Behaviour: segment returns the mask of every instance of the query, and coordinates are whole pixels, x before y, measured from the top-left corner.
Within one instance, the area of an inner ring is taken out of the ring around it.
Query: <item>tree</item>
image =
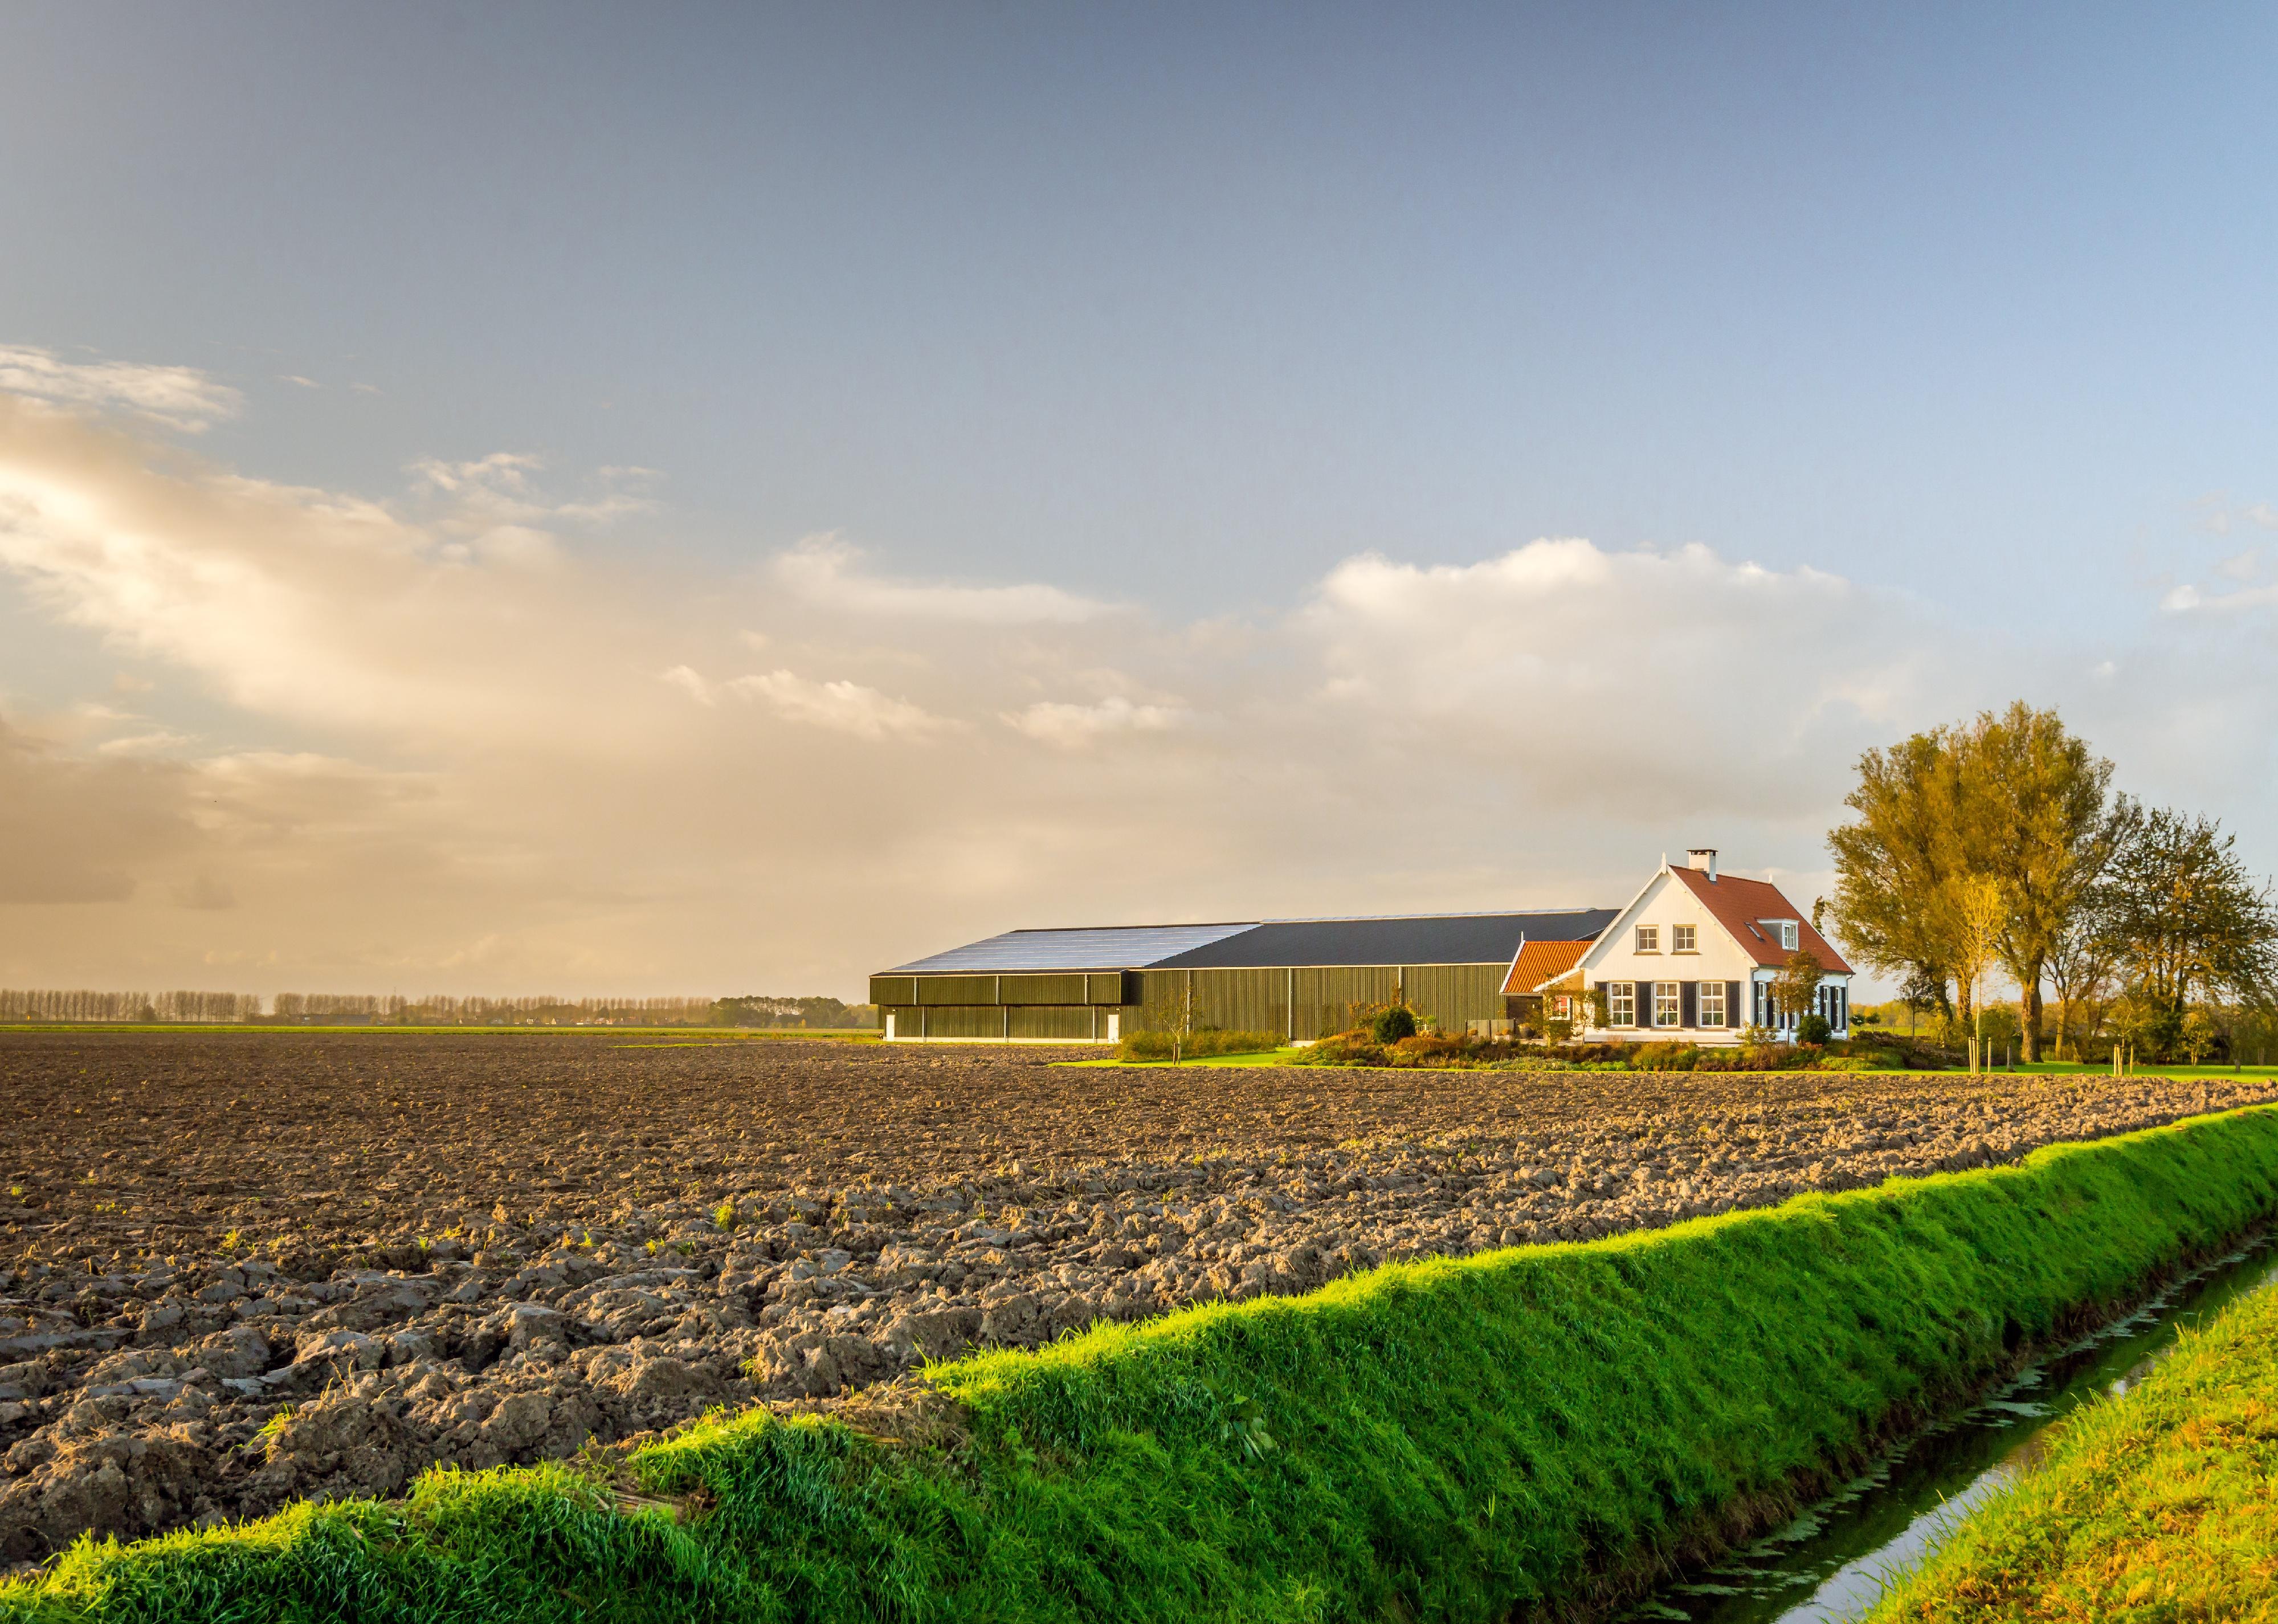
[[[1917,968],[1909,974],[1900,989],[1900,999],[1909,1014],[1908,1037],[1914,1038],[1916,1020],[1923,1014],[1932,1009],[1939,1009],[1950,1015],[1951,1011],[1945,977]]]
[[[2053,940],[2045,974],[2058,996],[2057,1059],[2063,1060],[2075,1011],[2084,1007],[2090,1015],[2085,1035],[2093,1035],[2114,992],[2121,947],[2114,931],[2114,898],[2109,883],[2091,888]],[[2079,1054],[2076,1042],[2072,1047],[2075,1059]]]
[[[1810,948],[1800,947],[1789,955],[1770,984],[1771,993],[1780,1008],[1789,1014],[1795,1023],[1816,1011],[1816,993],[1826,969]]]
[[[1963,869],[1957,807],[1960,791],[1955,760],[1944,728],[1914,735],[1888,749],[1869,749],[1858,761],[1859,783],[1845,801],[1859,819],[1832,831],[1828,838],[1838,873],[1833,905],[1838,938],[1848,953],[1879,974],[1912,987],[1935,984],[1938,1007],[1950,1012],[1945,989],[1951,973],[1936,905],[1949,879]]]
[[[1974,903],[1961,893],[1974,877],[1992,881],[2007,910],[1994,948],[1999,961],[2017,982],[2023,1007],[2023,1058],[2037,1060],[2043,980],[2071,918],[2131,836],[2141,814],[2131,801],[2111,791],[2112,765],[2068,732],[2056,714],[2017,701],[2002,713],[1985,712],[1966,725],[1936,728],[1860,758],[1860,784],[1846,800],[1859,819],[1830,833],[1838,874],[1836,908],[1838,938],[1872,969],[1910,984],[1935,980],[1941,998],[1951,977],[1963,1021],[1970,1022],[1978,975],[1961,975],[1954,931],[1964,929]]]
[[[2267,1001],[2278,965],[2278,909],[2267,883],[2257,883],[2235,853],[2236,839],[2211,818],[2161,808],[2150,814],[2113,866],[2111,924],[2121,972],[2148,1014],[2147,1037],[2163,1047],[2175,1042],[2193,995],[2230,996],[2254,1003]]]
[[[1940,894],[1941,934],[1948,945],[1958,984],[1965,991],[1973,1019],[1969,1063],[1973,1073],[1979,1069],[1982,1058],[1984,1014],[1980,983],[1996,959],[2008,909],[2000,884],[1984,875],[1967,875],[1951,881]]]
[[[1965,867],[1998,883],[2005,911],[1996,955],[2018,986],[2022,1007],[2022,1059],[2037,1061],[2043,980],[2049,959],[2092,889],[2134,832],[2141,814],[2132,801],[2110,790],[2114,765],[2066,730],[2054,710],[2034,710],[2020,700],[1999,716],[1988,711],[1950,739],[1957,761],[1959,834]]]

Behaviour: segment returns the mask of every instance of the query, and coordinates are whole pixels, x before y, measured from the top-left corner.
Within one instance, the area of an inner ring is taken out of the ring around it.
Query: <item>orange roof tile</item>
[[[1513,968],[1502,989],[1505,996],[1532,995],[1543,983],[1572,969],[1593,944],[1590,940],[1560,941],[1524,941],[1515,959]]]
[[[1853,974],[1852,969],[1816,929],[1808,915],[1770,883],[1724,874],[1713,882],[1700,869],[1672,867],[1671,870],[1761,967],[1778,967],[1787,956],[1775,936],[1757,931],[1754,922],[1767,918],[1791,918],[1799,921],[1799,944],[1811,951],[1829,974]]]

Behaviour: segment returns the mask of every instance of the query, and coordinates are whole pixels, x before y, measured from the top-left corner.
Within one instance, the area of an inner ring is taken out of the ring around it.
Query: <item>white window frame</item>
[[[1641,924],[1635,927],[1636,943],[1635,952],[1642,953],[1659,953],[1659,931],[1656,925]]]
[[[1800,946],[1800,930],[1797,921],[1782,921],[1779,925],[1780,943],[1783,950],[1794,951]]]
[[[1609,1027],[1628,1027],[1636,1025],[1636,984],[1628,982],[1609,982],[1608,985],[1609,1023]]]
[[[1671,927],[1671,952],[1676,953],[1694,953],[1698,952],[1697,937],[1697,927],[1691,924],[1676,924]]]
[[[1680,1027],[1682,1017],[1680,983],[1674,981],[1657,981],[1653,984],[1653,1026],[1655,1030],[1671,1030]],[[1667,1019],[1663,1021],[1664,1005]]]
[[[1703,1029],[1721,1029],[1726,1027],[1726,984],[1721,981],[1704,981],[1699,984],[1697,1023]],[[1711,1019],[1712,1003],[1715,1017]]]

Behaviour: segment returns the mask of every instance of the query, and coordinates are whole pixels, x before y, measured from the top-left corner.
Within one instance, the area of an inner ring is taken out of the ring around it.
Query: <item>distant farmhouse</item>
[[[1014,931],[897,967],[871,977],[869,995],[889,1041],[1113,1042],[1143,1032],[1209,1029],[1277,1033],[1288,1042],[1311,1042],[1349,1027],[1359,1008],[1403,1000],[1443,1030],[1502,1033],[1548,1018],[1570,1019],[1590,1039],[1670,1038],[1699,1043],[1735,1042],[1751,1023],[1789,1034],[1804,1011],[1776,1008],[1769,987],[1791,953],[1808,946],[1824,969],[1816,1007],[1839,1036],[1847,1029],[1850,968],[1775,885],[1717,873],[1716,851],[1698,848],[1684,869],[1664,863],[1625,908]],[[1602,986],[1609,1021],[1596,1027],[1583,989]]]

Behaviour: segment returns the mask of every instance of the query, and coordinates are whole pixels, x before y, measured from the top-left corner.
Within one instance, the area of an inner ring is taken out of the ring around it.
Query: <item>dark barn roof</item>
[[[1618,909],[1575,908],[1525,912],[1227,923],[1212,924],[1019,930],[899,965],[887,974],[1021,972],[1160,969],[1326,967],[1511,962],[1522,940],[1571,941],[1594,939],[1616,916]]]
[[[1509,964],[1525,939],[1579,940],[1594,938],[1617,916],[1615,909],[1570,909],[1536,912],[1264,922],[1250,930],[1158,961],[1150,968],[1170,969],[1372,966],[1405,964]]]

